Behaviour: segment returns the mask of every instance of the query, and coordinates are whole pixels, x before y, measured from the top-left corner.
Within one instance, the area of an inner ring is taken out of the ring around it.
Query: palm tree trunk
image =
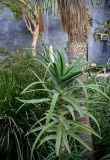
[[[37,28],[36,26],[34,33],[33,31],[33,36],[32,49],[32,56],[35,57],[36,55],[36,49],[37,43],[39,32],[39,25],[37,25]]]
[[[81,55],[83,55],[84,59],[82,59],[81,63],[83,64],[86,59],[87,49],[87,43],[85,42],[81,42],[69,41],[67,45],[68,47],[67,46],[68,56],[68,60],[70,64],[75,62],[79,57]],[[80,135],[85,142],[93,149],[93,142],[92,135],[84,133],[82,134],[81,132],[81,135]],[[76,119],[80,121],[82,124],[86,124],[86,125],[90,126],[90,123],[89,116],[85,115],[84,116],[83,118],[80,118],[79,114],[76,114]],[[95,158],[93,154],[90,154],[89,158],[87,159],[91,160],[95,160]],[[81,76],[81,79],[85,80],[84,81],[88,79],[84,76]],[[81,104],[81,107],[85,108],[87,107]],[[82,92],[80,96],[82,99],[83,95]]]
[[[86,38],[87,40],[88,27],[89,23],[88,18],[88,10],[87,6],[86,1],[82,0],[81,3],[79,1],[73,0],[58,0],[58,3],[60,11],[61,20],[63,27],[64,31],[67,32],[68,36],[67,51],[68,55],[68,59],[69,63],[74,63],[74,61],[78,58],[80,54],[83,54],[86,58],[87,48],[87,44],[85,41]],[[93,143],[92,136],[90,135],[85,134],[83,135],[82,135],[85,142],[86,140],[87,144],[91,145],[91,147],[93,147]],[[89,125],[90,125],[89,117],[85,115],[83,119],[80,119],[80,117],[78,117],[82,123]],[[84,105],[83,107],[85,107]],[[83,61],[82,62],[83,64]]]
[[[90,135],[83,133],[85,134],[81,134],[80,136],[92,149],[93,150],[94,150],[93,141],[92,134],[88,134]],[[87,124],[85,125],[91,126],[90,123],[89,117],[86,115],[85,114],[83,118],[80,118],[80,120],[82,124]],[[88,158],[88,160],[95,160],[95,156],[93,152],[91,152]],[[84,107],[86,106],[81,106]]]
[[[84,59],[85,60],[86,60],[87,50],[87,43],[85,42],[79,42],[73,41],[69,41],[67,44],[67,48],[68,60],[70,64],[73,63],[74,63],[74,61],[78,59],[80,55],[82,55]],[[83,64],[83,61],[82,62]]]

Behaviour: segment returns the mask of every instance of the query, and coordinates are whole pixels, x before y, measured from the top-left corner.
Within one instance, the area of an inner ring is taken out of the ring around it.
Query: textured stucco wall
[[[89,62],[95,62],[99,64],[106,64],[108,60],[110,57],[110,45],[105,41],[106,42],[102,41],[104,42],[96,41],[94,40],[93,35],[98,27],[99,29],[101,25],[107,21],[107,19],[110,19],[110,0],[107,0],[105,4],[105,0],[103,0],[102,4],[98,6],[99,5],[95,5],[95,3],[92,5],[91,6],[91,1],[89,5],[90,9],[89,7],[90,11],[90,14],[93,18],[93,25],[90,30],[90,32],[88,38],[88,58]],[[92,0],[94,1],[96,0]]]
[[[18,48],[29,48],[31,47],[32,39],[31,34],[28,32],[24,22],[21,20],[16,20],[13,15],[13,14],[9,8],[2,9],[1,7],[0,12],[0,47],[2,47],[11,50],[15,50]],[[63,30],[60,23],[61,23],[60,20],[59,16],[53,16],[53,17],[47,14],[46,13],[44,17],[45,31],[43,35],[44,39],[44,40],[47,45],[47,46],[52,45],[53,45],[54,48],[63,49],[65,48],[67,40],[67,34],[63,32]],[[38,41],[38,48],[40,47],[40,43]]]

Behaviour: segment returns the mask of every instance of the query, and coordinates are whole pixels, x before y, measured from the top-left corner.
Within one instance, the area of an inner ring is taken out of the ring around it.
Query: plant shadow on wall
[[[47,48],[46,49],[44,45],[44,52],[41,56],[43,61],[36,60],[45,67],[46,71],[42,80],[37,73],[33,72],[37,79],[37,81],[35,81],[26,87],[22,92],[23,95],[26,95],[28,93],[33,93],[33,91],[41,91],[46,93],[48,97],[43,97],[39,99],[37,98],[34,99],[30,98],[28,99],[16,98],[23,103],[19,110],[20,111],[27,106],[33,105],[37,109],[38,105],[43,104],[45,105],[45,111],[41,119],[37,120],[35,124],[30,126],[30,128],[25,136],[28,140],[30,136],[34,136],[34,141],[31,147],[31,152],[30,159],[34,159],[34,155],[35,151],[45,145],[52,149],[51,153],[47,159],[55,159],[55,157],[59,157],[59,159],[66,159],[66,155],[68,155],[67,159],[75,159],[80,160],[84,158],[84,153],[78,154],[83,146],[88,150],[91,151],[90,146],[80,137],[81,133],[92,134],[100,138],[100,129],[99,125],[97,121],[88,108],[91,103],[93,104],[100,103],[100,101],[94,100],[90,93],[90,90],[94,92],[98,92],[103,95],[110,100],[110,98],[99,89],[99,85],[93,83],[87,84],[81,81],[80,76],[86,74],[91,71],[98,70],[100,67],[87,68],[88,64],[80,64],[81,58],[77,60],[74,64],[66,65],[64,57],[64,54],[57,51],[57,56],[54,57],[54,61],[52,61],[50,54]],[[95,123],[98,129],[97,134],[89,125],[83,124],[76,118],[76,112],[81,119],[86,115],[90,117]],[[42,88],[36,88],[38,84],[42,84]],[[74,150],[76,154],[77,158],[75,156],[74,152],[71,150],[74,145]],[[83,93],[83,98],[79,95]],[[81,107],[82,104],[87,107]],[[32,90],[35,86],[36,90]],[[48,77],[48,80],[45,78]],[[75,144],[72,146],[70,145]]]

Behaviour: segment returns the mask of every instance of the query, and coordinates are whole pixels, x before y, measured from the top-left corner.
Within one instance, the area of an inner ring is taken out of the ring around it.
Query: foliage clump
[[[35,123],[37,118],[41,118],[42,115],[45,109],[43,105],[41,107],[40,104],[36,110],[36,106],[25,106],[23,110],[22,111],[18,111],[19,108],[21,104],[20,103],[16,98],[21,96],[21,91],[28,85],[33,81],[37,79],[33,73],[34,70],[37,70],[37,74],[38,73],[41,79],[45,72],[45,69],[30,56],[25,56],[21,51],[20,53],[14,56],[10,56],[1,64],[0,69],[0,159],[6,159],[10,160],[14,158],[14,159],[19,160],[30,160],[29,156],[30,150],[31,137],[29,143],[28,140],[25,136],[26,133],[30,126],[31,125]],[[40,91],[35,93],[34,90],[33,93],[27,93],[26,97],[25,95],[22,97],[28,98],[33,97],[37,97],[39,98],[43,96],[47,96],[40,92]],[[37,87],[37,88],[41,88],[40,83]],[[34,154],[37,155],[37,153]]]
[[[108,21],[102,25],[101,28],[98,28],[95,33],[94,36],[95,40],[105,41],[103,40],[109,41],[110,39],[110,20],[106,20]]]
[[[96,118],[98,121],[100,126],[102,139],[97,139],[97,137],[94,137],[94,147],[96,151],[95,156],[96,154],[96,159],[101,159],[105,160],[110,159],[110,140],[109,142],[110,136],[110,131],[109,133],[110,127],[110,100],[109,100],[104,96],[99,93],[98,94],[94,92],[94,94],[92,96],[97,100],[101,102],[98,104],[91,104],[92,113]],[[104,78],[96,79],[95,81],[98,83],[99,87],[100,90],[109,97],[110,97],[110,78],[108,77],[109,78]],[[91,123],[93,128],[95,129],[96,127],[97,126],[93,123]]]
[[[13,12],[15,17],[17,18],[21,18],[22,13],[21,15],[22,11],[21,6],[19,0],[0,0],[0,6],[4,8],[9,7]]]

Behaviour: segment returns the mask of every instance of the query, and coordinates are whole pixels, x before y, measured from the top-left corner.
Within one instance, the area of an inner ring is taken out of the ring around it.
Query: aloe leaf
[[[58,56],[58,60],[57,60],[59,63],[60,68],[60,72],[61,76],[63,76],[65,69],[65,60],[62,52],[61,54],[57,49]]]
[[[96,104],[109,104],[103,101],[93,100],[88,100],[88,103],[84,98],[83,100],[82,98],[77,100],[81,103]]]
[[[40,127],[29,129],[31,130],[27,132],[25,136],[30,135],[28,134],[34,133],[43,129],[43,127],[44,127],[46,126],[42,125]]]
[[[38,84],[44,84],[46,82],[34,82],[32,83],[25,88],[22,92],[21,94],[27,93],[25,92],[31,87]]]
[[[39,81],[40,82],[42,82],[41,78],[33,71],[31,71]]]
[[[56,142],[55,147],[56,155],[59,156],[61,143],[62,131],[62,130],[61,126],[58,126],[57,129]]]
[[[92,151],[92,148],[88,146],[89,145],[85,142],[77,135],[73,132],[68,132],[68,133],[72,138],[76,140],[81,144],[87,149],[90,151]]]
[[[32,126],[30,130],[33,129],[38,123],[41,127],[43,125],[40,123],[46,119],[46,116],[44,117],[43,118],[39,120],[33,125]]]
[[[75,116],[73,107],[69,105],[65,105],[65,109],[66,107],[69,111],[73,119],[74,120],[75,120]]]
[[[88,115],[96,124],[99,130],[99,131],[101,135],[101,132],[99,124],[95,117],[90,113],[86,110],[83,112]]]
[[[60,120],[60,121],[65,129],[65,130],[69,130],[70,126],[67,119],[64,117],[62,117],[58,119]]]
[[[77,130],[79,128],[83,131],[81,132],[85,132],[85,131],[89,133],[91,133],[100,138],[102,138],[98,135],[100,134],[98,134],[89,126],[85,124],[77,123],[79,122],[74,122],[73,125],[73,130],[75,126],[76,128],[77,126]],[[71,124],[72,124],[72,123],[71,122]]]
[[[54,62],[50,62],[46,68],[45,75],[44,73],[43,83],[45,81],[47,74],[49,71],[49,69],[53,63]]]
[[[48,124],[50,120],[56,106],[57,100],[58,102],[59,93],[55,92],[52,98],[51,105],[50,104],[49,114],[48,112],[46,123]]]
[[[87,105],[88,103],[88,96],[87,89],[84,84],[85,83],[81,82],[81,80],[77,79],[77,80],[82,88],[85,95],[86,101]]]
[[[53,91],[48,89],[36,89],[34,90],[29,90],[24,92],[27,93],[33,92],[40,91],[51,93],[53,93]]]
[[[83,115],[83,111],[81,107],[77,104],[76,100],[73,99],[75,98],[68,97],[64,97],[63,100],[68,103],[75,108],[75,110],[79,113],[82,118]]]
[[[41,140],[40,141],[40,142],[37,148],[38,148],[44,143],[47,141],[53,140],[56,139],[56,135],[51,135],[47,136]]]
[[[90,71],[98,70],[103,67],[98,66],[100,67],[95,67],[86,69],[84,70],[76,71],[73,73],[71,73],[61,78],[62,83],[63,82],[67,81],[70,82],[75,79],[84,74],[85,73],[89,72]]]
[[[34,142],[32,146],[31,153],[31,159],[32,159],[34,148],[35,150],[35,147],[43,134],[44,134],[47,129],[53,126],[58,122],[55,121],[53,122],[52,122],[47,125],[41,126],[41,130],[42,129],[38,135],[37,136],[37,137]],[[32,133],[37,131],[38,130],[37,127],[35,131],[35,129],[33,129],[28,133]]]
[[[65,76],[66,75],[71,72],[73,72],[79,70],[82,64],[80,62],[82,58],[81,56],[79,59],[74,62],[74,64],[69,65],[66,70],[65,72]],[[84,65],[84,64],[83,63],[83,65]],[[80,66],[80,67],[79,68],[79,66]]]
[[[58,84],[60,80],[61,75],[60,77],[60,72],[58,67],[57,64],[53,63],[55,75],[55,78],[57,82]]]
[[[72,78],[77,77],[82,74],[82,71],[76,71],[78,72],[74,72],[67,75],[61,78],[61,80],[62,82],[70,80],[71,78],[74,79]],[[84,73],[84,72],[83,71],[83,73]]]
[[[70,150],[69,142],[67,137],[67,133],[64,131],[63,130],[62,137],[63,141],[67,151],[68,151],[69,155],[71,152],[71,148]]]
[[[50,101],[50,99],[48,98],[36,99],[28,100],[24,100],[17,98],[15,98],[21,102],[28,104],[36,104]]]

